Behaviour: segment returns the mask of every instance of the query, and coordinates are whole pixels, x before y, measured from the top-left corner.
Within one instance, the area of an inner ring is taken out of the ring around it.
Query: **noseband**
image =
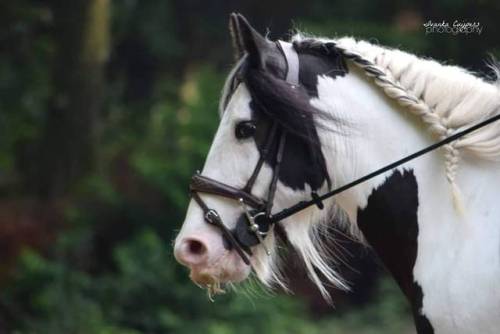
[[[500,119],[500,115],[496,115],[452,135],[423,149],[385,166],[340,187],[319,196],[313,191],[311,200],[299,202],[274,214],[271,213],[286,139],[286,131],[281,128],[276,159],[271,182],[268,188],[267,200],[260,199],[252,194],[252,189],[267,156],[278,131],[278,124],[274,122],[266,139],[264,148],[260,150],[260,157],[252,174],[244,187],[240,189],[202,175],[198,172],[193,176],[190,185],[190,195],[202,209],[204,213],[204,220],[220,229],[230,246],[235,249],[245,263],[251,265],[248,256],[252,256],[251,246],[261,244],[265,247],[263,241],[274,224],[314,205],[323,210],[322,201],[334,196],[355,186],[447,144]],[[208,207],[198,193],[203,193],[216,195],[239,201],[247,222],[247,232],[237,228],[234,232],[229,230],[216,210]],[[283,53],[287,62],[287,71],[286,80],[293,87],[299,85],[299,62],[297,53],[291,44],[279,40],[276,45]],[[247,235],[248,231],[256,237],[250,239]],[[269,254],[267,248],[265,253]]]

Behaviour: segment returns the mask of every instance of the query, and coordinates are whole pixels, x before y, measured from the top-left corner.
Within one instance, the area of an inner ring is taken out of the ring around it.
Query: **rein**
[[[268,135],[264,148],[260,150],[260,157],[252,174],[244,187],[240,189],[202,175],[198,172],[193,176],[190,185],[190,195],[202,209],[205,221],[221,230],[225,240],[239,255],[246,264],[251,265],[248,256],[252,256],[251,246],[261,244],[265,247],[264,240],[273,225],[281,226],[277,223],[314,205],[320,209],[324,209],[323,201],[384,173],[454,141],[470,133],[486,126],[500,119],[499,114],[459,132],[416,152],[383,167],[353,181],[321,195],[312,192],[310,201],[301,201],[274,214],[271,213],[286,139],[286,131],[282,130],[279,139],[276,161],[268,191],[267,200],[263,200],[251,194],[252,189],[278,131],[278,123],[274,122]],[[244,229],[237,228],[233,231],[228,229],[215,209],[210,209],[197,192],[217,195],[238,201],[241,206],[248,226]],[[276,44],[283,54],[287,63],[287,71],[286,80],[293,88],[299,85],[299,62],[298,55],[292,44],[278,40]],[[254,238],[248,238],[248,232],[252,234]],[[266,254],[271,254],[266,248]]]
[[[353,181],[315,198],[309,201],[302,201],[290,207],[286,208],[275,214],[268,217],[269,220],[269,224],[273,224],[289,217],[311,206],[320,204],[324,200],[334,196],[355,186],[397,167],[407,162],[415,159],[423,155],[452,142],[470,133],[488,125],[496,121],[500,120],[500,113],[464,130],[456,133],[444,139],[425,148],[387,165]]]

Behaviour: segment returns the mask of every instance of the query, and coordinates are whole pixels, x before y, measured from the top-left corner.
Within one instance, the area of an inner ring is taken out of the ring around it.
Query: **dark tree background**
[[[190,174],[202,164],[218,122],[216,108],[224,77],[233,63],[226,22],[231,11],[241,11],[263,33],[269,28],[270,38],[288,37],[292,28],[327,36],[352,35],[466,67],[491,76],[485,60],[500,53],[498,40],[500,3],[495,0],[484,0],[473,3],[464,0],[412,1],[279,0],[275,1],[112,0],[15,0],[0,3],[0,333],[256,333],[412,333],[408,309],[399,292],[368,251],[339,236],[351,253],[345,259],[355,268],[343,267],[346,276],[355,284],[351,295],[334,291],[336,310],[325,305],[291,258],[289,265],[296,297],[271,296],[253,283],[210,304],[203,292],[188,281],[187,272],[173,261],[171,243],[182,221],[187,202],[186,189]],[[423,22],[479,21],[484,31],[479,35],[424,34]]]

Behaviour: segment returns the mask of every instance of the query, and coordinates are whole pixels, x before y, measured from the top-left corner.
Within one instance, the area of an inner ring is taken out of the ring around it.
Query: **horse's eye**
[[[256,128],[256,124],[252,121],[244,121],[237,124],[235,130],[235,134],[236,138],[241,139],[243,139],[251,137],[255,134]]]

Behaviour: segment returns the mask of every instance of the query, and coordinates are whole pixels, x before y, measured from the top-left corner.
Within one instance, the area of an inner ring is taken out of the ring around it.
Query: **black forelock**
[[[267,70],[248,68],[244,68],[243,80],[251,96],[251,105],[253,112],[265,117],[279,124],[281,129],[287,132],[288,143],[285,152],[284,161],[298,173],[303,176],[299,178],[292,173],[287,178],[286,174],[292,171],[282,170],[283,181],[292,188],[303,188],[303,183],[308,183],[312,189],[318,189],[323,183],[326,178],[327,184],[331,185],[324,157],[321,150],[321,143],[317,132],[318,120],[328,118],[329,122],[334,120],[332,116],[313,107],[310,102],[311,97],[306,87],[291,84]],[[297,165],[298,160],[302,160],[301,164]]]
[[[312,106],[310,102],[311,97],[305,87],[301,86],[292,85],[283,79],[277,77],[268,71],[260,69],[247,69],[244,70],[243,79],[251,96],[254,105],[262,112],[282,126],[289,133],[300,137],[315,144],[319,144],[316,129],[317,126],[324,127],[325,125],[318,120],[335,121],[333,116]]]

